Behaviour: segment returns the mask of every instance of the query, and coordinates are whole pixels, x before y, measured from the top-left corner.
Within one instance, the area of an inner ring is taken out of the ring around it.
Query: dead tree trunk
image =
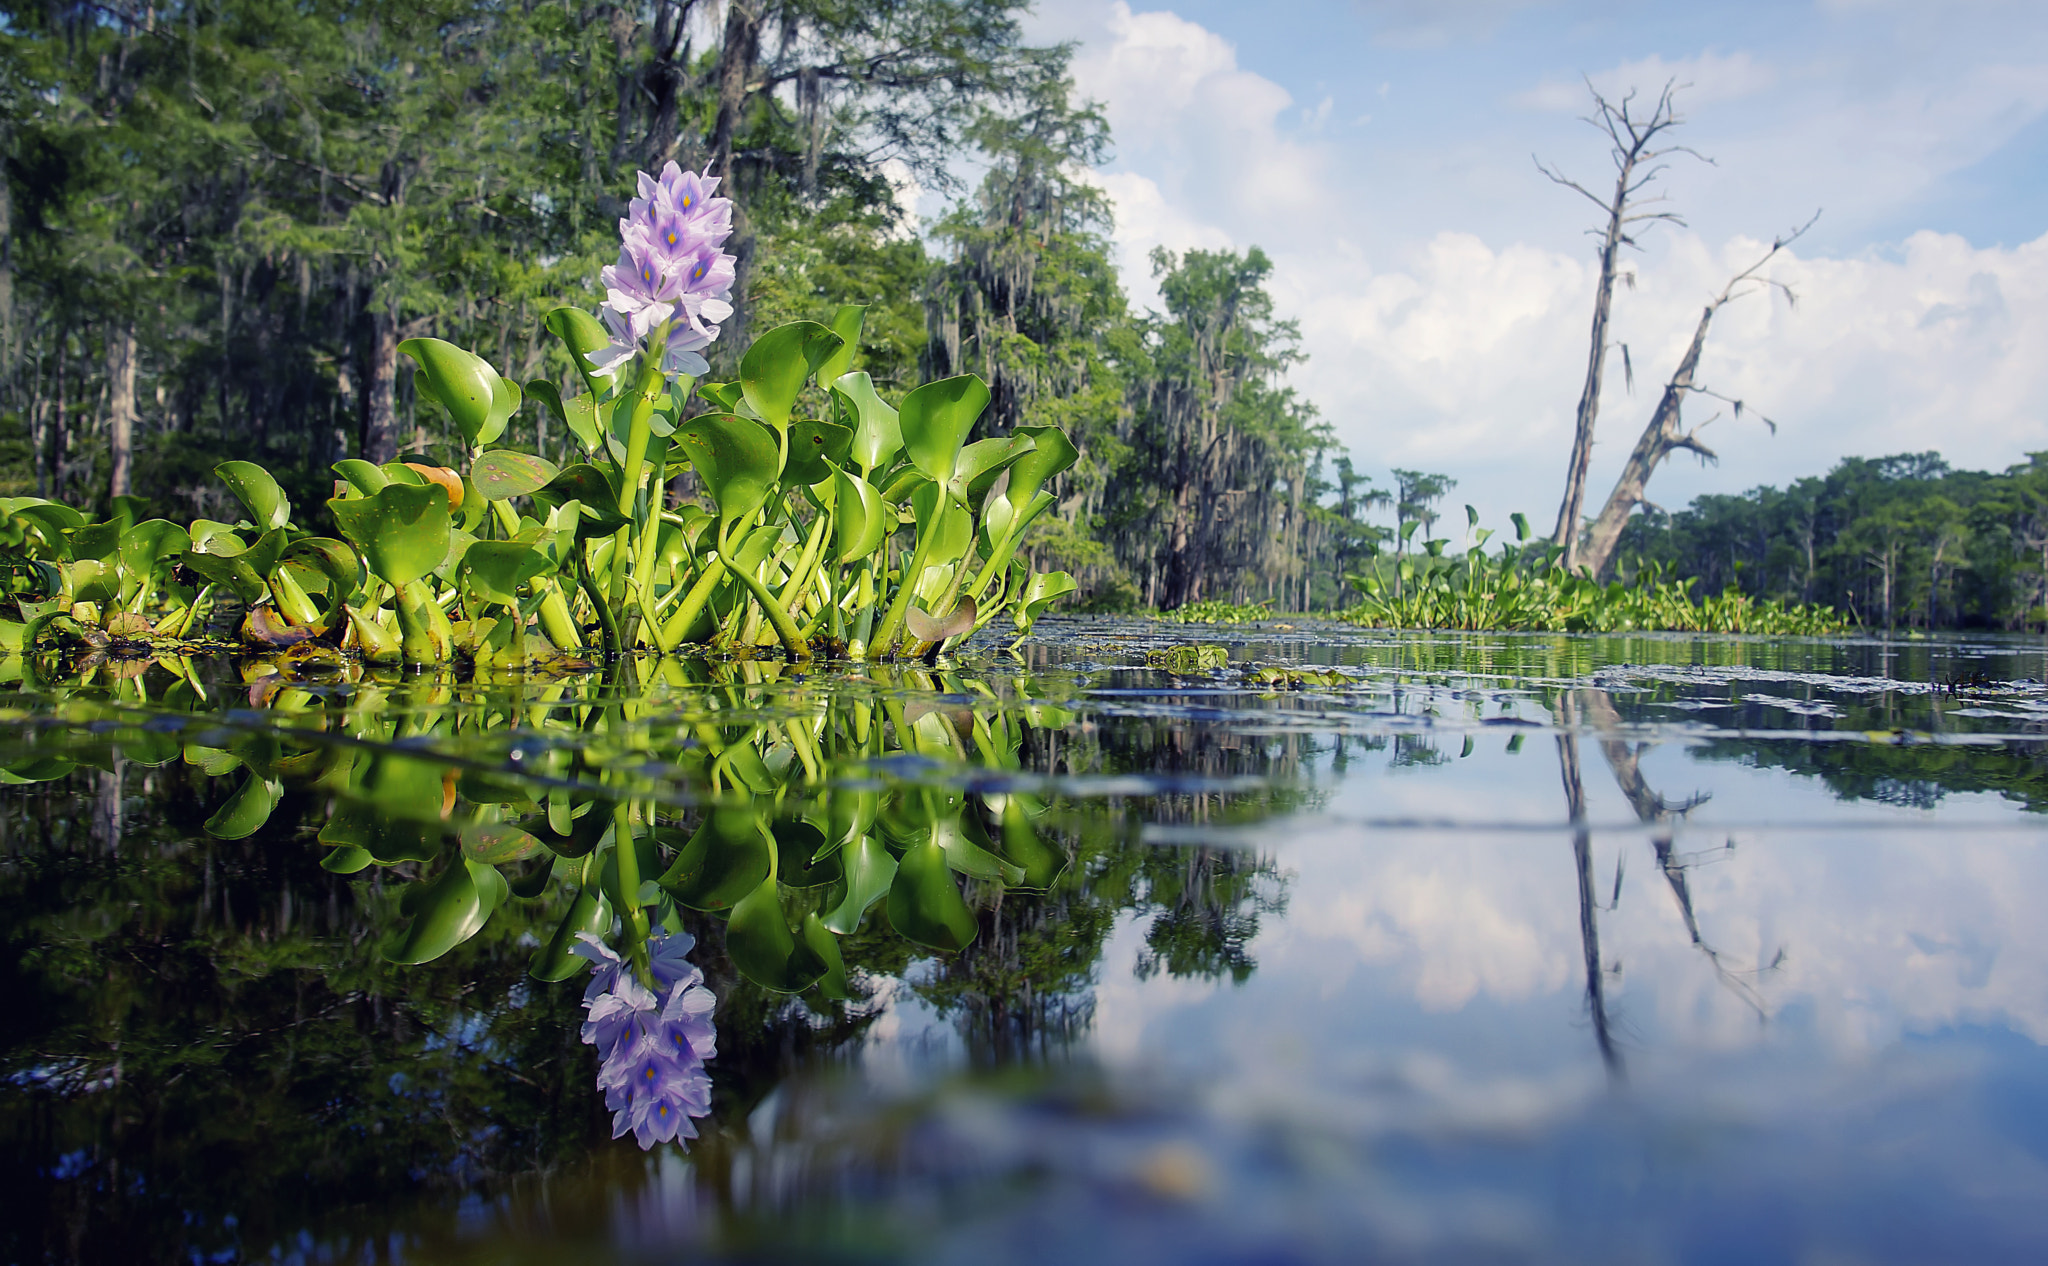
[[[1689,448],[1707,462],[1719,459],[1696,438],[1699,427],[1687,432],[1680,427],[1685,397],[1695,393],[1724,398],[1695,384],[1697,367],[1712,320],[1719,310],[1732,300],[1758,290],[1778,290],[1795,302],[1794,292],[1783,283],[1758,275],[1763,267],[1815,222],[1810,219],[1807,224],[1777,239],[1760,259],[1733,278],[1702,311],[1691,341],[1597,520],[1590,528],[1578,563],[1597,577],[1607,569],[1624,526],[1637,506],[1644,503],[1647,484],[1656,467],[1676,450]],[[1745,406],[1740,400],[1730,401],[1739,418]],[[1757,415],[1774,431],[1776,425],[1769,418]]]
[[[368,350],[362,452],[364,460],[380,465],[396,459],[398,448],[396,429],[396,393],[398,322],[394,301],[380,300],[372,306],[372,332]]]
[[[136,418],[136,380],[137,336],[132,322],[117,327],[109,334],[107,352],[110,399],[109,411],[111,460],[110,497],[128,496],[131,491],[133,429]]]
[[[1591,89],[1596,112],[1585,120],[1607,135],[1617,174],[1612,195],[1604,199],[1538,161],[1538,170],[1554,182],[1579,193],[1604,211],[1605,227],[1591,231],[1601,235],[1600,265],[1590,337],[1588,366],[1575,418],[1575,432],[1554,539],[1563,550],[1567,570],[1578,565],[1578,527],[1585,500],[1585,484],[1591,457],[1609,342],[1608,333],[1614,284],[1619,276],[1619,249],[1638,245],[1631,225],[1663,221],[1684,224],[1674,212],[1641,210],[1647,200],[1640,197],[1664,170],[1657,160],[1674,153],[1693,153],[1683,146],[1652,147],[1657,136],[1682,122],[1672,106],[1676,83],[1667,83],[1646,119],[1632,116],[1633,90],[1615,104]]]

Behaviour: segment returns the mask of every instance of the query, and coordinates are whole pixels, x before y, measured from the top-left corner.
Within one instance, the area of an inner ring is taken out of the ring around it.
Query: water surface
[[[1052,620],[1017,661],[987,651],[940,672],[701,664],[519,686],[258,676],[250,664],[13,670],[0,802],[0,1062],[7,1261],[545,1261],[576,1260],[1974,1262],[2048,1260],[2048,876],[2040,814],[2048,802],[2048,657],[2038,639],[1771,641],[1735,638],[1365,633],[1322,626],[1214,629]],[[445,821],[632,798],[683,837],[736,802],[785,823],[862,793],[1001,825],[1011,802],[1032,806],[1030,839],[991,838],[1029,881],[958,879],[976,935],[953,955],[899,936],[878,904],[842,943],[851,999],[774,993],[734,971],[718,915],[678,911],[719,1001],[714,1110],[689,1150],[613,1141],[579,1025],[581,985],[526,976],[570,899],[551,856],[506,863],[514,886],[557,878],[539,897],[511,896],[474,939],[420,967],[386,962],[405,892],[438,852],[341,875],[323,867],[338,816],[370,810],[433,843]],[[275,784],[275,806],[250,835],[218,838],[236,803]],[[1197,642],[1229,648],[1224,668],[1160,652]]]

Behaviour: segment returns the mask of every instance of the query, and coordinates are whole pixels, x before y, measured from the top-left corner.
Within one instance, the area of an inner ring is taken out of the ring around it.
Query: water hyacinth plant
[[[71,508],[33,497],[0,500],[0,542],[21,619],[0,623],[0,646],[41,648],[52,642],[147,660],[155,649],[207,636],[229,615],[241,640],[267,648],[304,646],[303,655],[425,666],[464,661],[485,672],[593,653],[671,652],[688,645],[742,653],[777,644],[794,661],[826,649],[853,659],[929,655],[1009,614],[1019,636],[1075,583],[1063,573],[1032,574],[1015,556],[1028,528],[1053,502],[1046,484],[1073,464],[1077,450],[1058,427],[1030,427],[969,443],[990,393],[972,374],[921,385],[892,406],[855,366],[864,307],[842,305],[829,325],[801,321],[764,332],[742,355],[737,381],[710,383],[704,354],[732,313],[731,205],[709,180],[670,163],[658,178],[641,173],[598,313],[558,307],[544,321],[576,367],[573,381],[514,383],[472,352],[431,337],[405,341],[419,398],[445,409],[465,441],[461,468],[344,459],[328,510],[333,535],[302,522],[276,479],[252,462],[225,462],[217,471],[246,513],[237,523],[141,519],[131,502],[97,524]],[[583,459],[562,467],[513,443],[513,422],[526,410],[543,410],[577,439]],[[709,504],[669,504],[670,480],[692,470]]]

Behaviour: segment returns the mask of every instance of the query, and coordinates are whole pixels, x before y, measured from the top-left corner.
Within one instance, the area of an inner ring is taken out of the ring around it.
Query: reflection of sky
[[[1127,1088],[1181,1087],[1199,1106],[1180,1119],[1221,1199],[1194,1208],[1182,1259],[1222,1260],[1251,1244],[1298,1260],[1340,1260],[1363,1243],[1431,1256],[1502,1253],[1508,1260],[1747,1261],[2048,1261],[2048,927],[2039,916],[2048,881],[2042,817],[1995,793],[1952,791],[1930,808],[1843,798],[1821,780],[1708,754],[1686,709],[1611,696],[1634,747],[1609,751],[1613,728],[1577,731],[1606,1012],[1617,1053],[1613,1075],[1600,1057],[1588,1001],[1578,876],[1552,717],[1536,694],[1516,691],[1510,706],[1543,728],[1479,727],[1449,683],[1410,692],[1395,717],[1382,684],[1271,725],[1322,732],[1306,773],[1324,792],[1312,811],[1227,830],[1163,828],[1158,839],[1256,849],[1286,875],[1287,909],[1263,921],[1245,983],[1136,975],[1149,917],[1126,915],[1103,956],[1087,1053]],[[1672,805],[1700,802],[1669,830],[1668,865],[1621,787],[1611,759],[1632,753],[1646,786]],[[1761,671],[1715,684],[1728,698],[1786,717],[1774,700],[1855,694]],[[1098,699],[1107,726],[1124,710],[1159,716],[1136,695]],[[1694,943],[1675,889],[1684,884],[1700,939]],[[1072,1251],[1102,1261],[1107,1250],[1081,1236]],[[1368,749],[1357,738],[1408,736]],[[1829,707],[1806,711],[1825,731]]]
[[[1097,999],[1095,1050],[1119,1069],[1214,1086],[1222,1117],[1339,1136],[1396,1160],[1398,1175],[1465,1211],[1483,1193],[1515,1205],[1523,1244],[1604,1252],[1686,1244],[1690,1260],[1797,1260],[1797,1247],[1859,1248],[1874,1260],[1999,1260],[2048,1231],[2048,1115],[2048,931],[2038,913],[2048,874],[2038,821],[1994,795],[1955,796],[1935,811],[1841,802],[1816,781],[1737,765],[1695,763],[1677,743],[1644,752],[1642,772],[1669,799],[1711,793],[1673,841],[1705,947],[1695,946],[1645,830],[1595,829],[1591,861],[1597,898],[1599,943],[1623,1079],[1610,1087],[1588,1018],[1578,887],[1554,735],[1542,734],[1511,756],[1492,740],[1467,759],[1390,769],[1386,753],[1353,759],[1318,820],[1272,822],[1240,836],[1290,872],[1290,904],[1252,946],[1260,968],[1245,984],[1138,981],[1128,973],[1144,928],[1135,922],[1110,949]],[[1591,735],[1578,740],[1591,821],[1618,824],[1634,819]],[[1601,1213],[1602,1236],[1546,1220],[1572,1203],[1555,1180],[1577,1170]],[[1434,814],[1551,829],[1374,829],[1361,823]],[[1695,1221],[1715,1200],[1736,1223],[1717,1239]],[[1964,833],[1957,820],[2010,829]],[[1439,1224],[1437,1243],[1461,1238]]]

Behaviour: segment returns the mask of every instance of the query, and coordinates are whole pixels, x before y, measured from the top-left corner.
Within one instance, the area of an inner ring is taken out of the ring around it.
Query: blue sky
[[[1648,5],[1510,0],[1146,4],[1041,0],[1033,34],[1075,41],[1078,88],[1104,105],[1118,138],[1117,158],[1099,176],[1118,207],[1117,245],[1134,298],[1152,297],[1143,262],[1149,249],[1262,245],[1277,262],[1272,289],[1284,314],[1299,320],[1310,361],[1294,375],[1365,467],[1447,470],[1490,524],[1521,508],[1540,522],[1553,517],[1584,358],[1593,280],[1589,206],[1543,180],[1530,161],[1537,155],[1596,188],[1612,180],[1600,138],[1577,119],[1587,104],[1583,75],[1610,93],[1681,82],[1682,139],[1717,162],[1674,161],[1664,188],[1688,225],[1654,233],[1634,262],[1640,284],[1617,300],[1616,338],[1629,344],[1639,379],[1632,395],[1614,372],[1604,398],[1593,493],[1602,499],[1706,299],[1777,234],[1822,209],[1821,221],[1773,271],[1799,293],[1798,307],[1756,296],[1724,311],[1709,342],[1702,379],[1779,421],[1780,433],[1723,415],[1701,434],[1724,459],[1714,468],[1682,458],[1660,470],[1650,494],[1660,505],[1825,471],[1840,456],[1938,448],[1959,465],[2001,467],[2048,443],[2048,5],[1994,1]]]

